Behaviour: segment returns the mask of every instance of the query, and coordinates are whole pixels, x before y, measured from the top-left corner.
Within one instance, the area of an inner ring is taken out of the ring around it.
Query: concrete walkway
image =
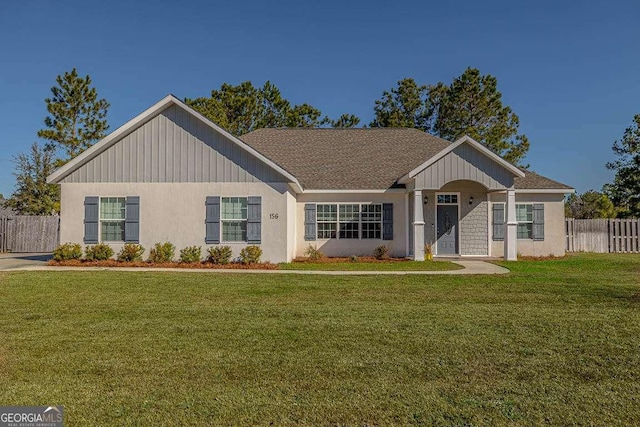
[[[52,253],[0,253],[0,271],[9,271],[22,268],[41,267],[45,267],[47,262],[52,258]]]
[[[347,275],[451,275],[504,274],[509,273],[509,270],[494,264],[483,261],[475,260],[458,260],[451,261],[464,267],[464,269],[443,271],[337,271],[289,270],[213,269],[167,268],[125,267],[64,267],[40,265],[28,265],[16,266],[12,268],[2,268],[0,260],[0,270],[9,271],[120,271],[143,272],[171,272],[194,273],[227,273],[250,274],[295,274],[318,275],[334,275],[338,276]]]

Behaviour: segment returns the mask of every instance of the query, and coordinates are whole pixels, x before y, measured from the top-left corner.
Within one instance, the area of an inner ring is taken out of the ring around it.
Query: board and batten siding
[[[415,184],[415,189],[429,189],[438,190],[448,183],[459,180],[468,180],[481,183],[488,189],[494,190],[512,187],[514,177],[513,173],[497,163],[476,149],[466,144],[462,144],[416,175]]]
[[[287,182],[286,178],[269,166],[183,109],[174,105],[167,108],[158,115],[121,139],[78,169],[63,179],[63,183],[99,183],[137,182],[141,183],[166,182]]]

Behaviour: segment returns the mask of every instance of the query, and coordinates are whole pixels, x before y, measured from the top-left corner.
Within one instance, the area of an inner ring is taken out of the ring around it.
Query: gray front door
[[[458,254],[458,241],[457,237],[458,213],[458,205],[437,205],[437,245],[436,250],[438,255],[453,255]]]

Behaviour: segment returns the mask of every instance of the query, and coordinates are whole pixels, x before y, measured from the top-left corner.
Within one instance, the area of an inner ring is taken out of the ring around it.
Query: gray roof
[[[246,143],[282,167],[296,177],[304,189],[386,189],[392,187],[400,177],[418,166],[448,146],[449,142],[416,129],[401,128],[341,129],[290,128],[284,129],[264,128],[256,130],[240,137]]]
[[[573,190],[573,187],[567,185],[543,176],[531,171],[523,170],[525,173],[525,177],[516,177],[514,181],[514,187],[517,189],[562,189]]]
[[[387,189],[395,186],[397,180],[429,159],[451,144],[449,141],[433,136],[417,129],[403,128],[367,128],[345,129],[291,128],[266,128],[253,131],[239,138],[296,177],[304,189]],[[515,180],[515,189],[570,189],[572,188],[532,172],[524,171],[526,176]]]

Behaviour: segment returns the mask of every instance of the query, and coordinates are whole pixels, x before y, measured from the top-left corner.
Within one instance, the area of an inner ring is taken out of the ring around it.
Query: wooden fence
[[[566,238],[566,250],[569,252],[586,252],[607,253],[611,252],[620,253],[640,253],[640,219],[577,219],[567,218],[565,222]]]
[[[28,253],[47,252],[51,252],[59,243],[59,217],[55,216],[6,216],[0,218],[0,252]]]

